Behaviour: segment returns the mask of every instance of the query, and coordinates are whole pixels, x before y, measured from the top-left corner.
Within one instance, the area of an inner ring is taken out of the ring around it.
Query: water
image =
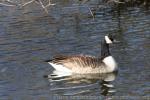
[[[47,100],[45,99],[53,100],[52,95],[63,95],[80,96],[78,95],[98,96],[102,97],[107,95],[108,96],[150,96],[150,84],[149,80],[150,74],[149,75],[150,59],[150,40],[150,10],[143,7],[129,7],[126,9],[120,9],[116,8],[113,12],[109,9],[97,9],[95,14],[95,18],[93,19],[87,7],[83,5],[79,5],[76,3],[68,1],[56,1],[57,5],[48,8],[49,14],[46,14],[42,8],[36,6],[39,6],[33,3],[23,8],[9,7],[0,6],[0,76],[0,100]],[[60,77],[52,76],[55,78],[45,78],[42,76],[52,74],[53,68],[48,64],[44,62],[44,61],[53,57],[54,55],[65,54],[69,55],[74,54],[87,54],[97,56],[100,54],[100,42],[104,35],[109,33],[113,33],[120,42],[111,46],[111,52],[118,62],[119,68],[118,74],[104,75],[77,75],[66,77]],[[96,6],[98,2],[91,2],[91,6]]]

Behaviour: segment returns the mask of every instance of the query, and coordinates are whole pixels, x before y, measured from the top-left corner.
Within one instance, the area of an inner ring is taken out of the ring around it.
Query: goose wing
[[[56,64],[60,64],[70,69],[72,69],[74,67],[81,67],[79,68],[83,67],[81,68],[86,67],[90,67],[94,68],[99,66],[101,63],[100,59],[93,56],[87,56],[80,55],[76,56],[60,56],[54,57],[51,61],[51,62]]]

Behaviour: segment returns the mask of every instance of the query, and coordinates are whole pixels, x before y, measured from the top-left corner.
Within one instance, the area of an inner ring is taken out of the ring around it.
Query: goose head
[[[114,41],[113,36],[110,34],[109,34],[105,36],[105,40],[107,44],[112,44]]]

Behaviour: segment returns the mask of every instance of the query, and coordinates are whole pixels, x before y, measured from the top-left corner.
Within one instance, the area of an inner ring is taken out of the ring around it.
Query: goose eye
[[[114,39],[112,35],[110,33],[108,36],[111,41],[113,42]]]

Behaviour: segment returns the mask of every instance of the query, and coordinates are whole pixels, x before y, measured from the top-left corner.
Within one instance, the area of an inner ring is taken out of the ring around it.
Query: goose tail
[[[52,62],[53,59],[48,59],[50,60],[46,60],[43,62]]]

